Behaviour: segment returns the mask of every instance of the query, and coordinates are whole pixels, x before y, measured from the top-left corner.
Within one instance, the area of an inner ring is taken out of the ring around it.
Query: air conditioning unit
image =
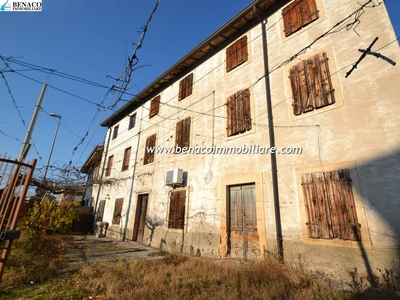
[[[172,186],[183,186],[183,170],[178,168],[175,169],[171,170],[170,170],[166,172],[165,183],[165,185]]]

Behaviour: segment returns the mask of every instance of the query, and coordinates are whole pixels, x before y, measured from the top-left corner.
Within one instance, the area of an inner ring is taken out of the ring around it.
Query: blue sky
[[[50,117],[47,113],[55,113],[62,116],[61,123],[50,165],[60,167],[71,162],[72,166],[80,167],[95,146],[104,142],[106,129],[97,125],[112,113],[109,110],[105,112],[95,104],[103,102],[106,106],[111,97],[106,97],[107,87],[111,87],[114,82],[108,75],[114,78],[121,76],[126,64],[126,57],[131,55],[141,35],[140,29],[144,26],[158,0],[112,0],[108,1],[88,0],[43,0],[43,11],[35,13],[11,12],[1,12],[0,19],[1,37],[0,56],[12,57],[16,60],[80,77],[102,85],[103,87],[93,86],[11,63],[10,67],[18,72],[3,72],[11,92],[9,92],[4,79],[0,76],[0,156],[6,151],[13,158],[18,156],[27,130],[23,123],[29,125],[36,103],[44,82],[58,89],[48,87],[42,105],[43,110],[40,112],[32,138],[35,146],[30,149],[27,159],[38,158],[37,174],[43,174],[43,169],[46,164],[58,119]],[[132,75],[133,83],[128,93],[134,94],[140,91],[212,33],[253,1],[247,0],[200,0],[162,0],[152,20],[142,47],[137,53],[140,68]],[[386,0],[385,2],[398,36],[400,36],[400,0]],[[4,70],[6,64],[0,59],[0,70]],[[131,96],[127,95],[122,98],[129,101]]]

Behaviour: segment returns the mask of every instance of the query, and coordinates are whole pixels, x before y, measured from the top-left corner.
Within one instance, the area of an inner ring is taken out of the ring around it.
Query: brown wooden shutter
[[[151,118],[159,113],[160,97],[160,95],[156,97],[151,101],[150,109],[149,118]]]
[[[96,221],[100,221],[99,222],[103,221],[103,218],[105,206],[105,200],[101,200],[99,203],[99,205],[97,213]]]
[[[181,80],[179,84],[179,88],[178,101],[181,101],[184,97],[183,98],[184,90],[184,82],[185,78]]]
[[[321,226],[319,218],[318,205],[317,200],[315,196],[315,186],[312,178],[312,174],[302,174],[302,183],[304,198],[308,219],[306,223],[307,225],[309,237],[314,238],[321,238]]]
[[[121,214],[122,214],[123,198],[119,198],[115,200],[114,212],[112,222],[113,225],[117,225],[120,224]]]
[[[191,121],[191,117],[187,117],[184,121],[182,125],[183,127],[183,133],[184,131],[183,138],[183,147],[189,147],[190,145],[190,135]]]
[[[235,112],[235,106],[236,108],[235,101],[236,95],[233,95],[229,97],[228,96],[226,105],[227,109],[227,135],[228,137],[234,134],[235,130],[233,129],[236,127]]]
[[[329,68],[328,58],[325,52],[323,52],[314,56],[315,63],[318,74],[318,76],[316,79],[316,84],[318,87],[318,94],[314,97],[315,99],[314,108],[320,108],[335,103],[334,89],[332,83]]]
[[[187,76],[186,91],[186,96],[184,97],[187,97],[191,95],[192,94],[193,86],[193,73],[192,73]]]
[[[183,120],[182,120],[176,123],[176,132],[175,143],[175,147],[179,146],[180,148],[182,145],[182,124]]]
[[[155,150],[155,148],[153,152],[148,152],[147,148],[154,148],[156,145],[156,134],[154,134],[146,138],[146,146],[145,150],[143,163],[144,165],[147,164],[152,163],[154,160]]]
[[[111,173],[112,168],[113,164],[113,156],[110,156],[108,159],[107,169],[106,172],[106,176],[109,176]]]
[[[237,60],[237,65],[239,65],[247,61],[248,59],[248,53],[247,40],[247,36],[243,36],[241,39],[236,42],[237,46],[237,57],[236,62]]]
[[[123,165],[123,168],[121,169],[125,170],[129,168],[130,157],[131,153],[131,147],[130,147],[126,149],[125,149]]]
[[[301,21],[301,25],[299,26],[303,27],[310,23],[319,18],[319,12],[316,5],[316,1],[314,0],[297,0],[299,1],[298,10],[300,15]]]
[[[186,193],[185,189],[180,191],[171,191],[170,196],[169,218],[168,219],[168,228],[175,229],[184,229],[184,225],[185,205]]]
[[[237,44],[235,43],[234,43],[226,49],[226,72],[228,72],[234,68],[236,67],[236,48]]]
[[[286,37],[290,35],[301,27],[301,21],[300,17],[301,17],[298,10],[298,1],[294,1],[287,6],[282,10],[283,21],[284,25],[284,29],[285,35]]]
[[[361,239],[360,225],[358,222],[353,194],[351,185],[351,181],[348,169],[342,169],[340,170],[332,171],[331,176],[335,184],[334,189],[335,200],[333,204],[337,213],[334,219],[337,222],[340,229],[341,238],[345,240],[349,240],[360,241]]]
[[[243,107],[243,123],[244,131],[246,131],[251,130],[252,126],[251,112],[250,103],[250,93],[249,89],[246,89],[242,91]]]
[[[292,103],[294,115],[299,115],[303,112],[302,106],[301,93],[300,78],[300,74],[299,69],[297,64],[290,69],[290,79],[292,91],[293,98]]]

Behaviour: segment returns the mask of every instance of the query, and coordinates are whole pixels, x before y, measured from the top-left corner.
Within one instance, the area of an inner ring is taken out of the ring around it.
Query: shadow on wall
[[[392,253],[397,253],[385,259],[395,273],[400,274],[400,150],[399,150],[390,155],[382,156],[362,164],[357,164],[357,172],[360,190],[353,186],[354,191],[360,194],[363,200],[373,249],[379,252],[379,248],[386,249],[392,249]],[[371,265],[369,255],[369,251],[360,247],[363,260],[369,277],[374,279],[374,269]]]
[[[146,218],[146,227],[150,230],[149,243],[150,246],[153,239],[154,233],[157,227],[163,226],[165,222],[165,220],[156,216],[152,217],[148,216]]]

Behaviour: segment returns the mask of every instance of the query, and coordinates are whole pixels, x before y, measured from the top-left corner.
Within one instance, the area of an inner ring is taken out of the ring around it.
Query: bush
[[[74,221],[78,219],[78,214],[74,211],[73,207],[79,205],[79,201],[70,202],[66,201],[61,202],[61,204],[57,205],[52,201],[46,198],[40,203],[36,201],[33,206],[29,211],[29,215],[25,222],[29,229],[38,232],[50,233],[54,232],[56,233],[67,234],[72,231],[72,225]]]

